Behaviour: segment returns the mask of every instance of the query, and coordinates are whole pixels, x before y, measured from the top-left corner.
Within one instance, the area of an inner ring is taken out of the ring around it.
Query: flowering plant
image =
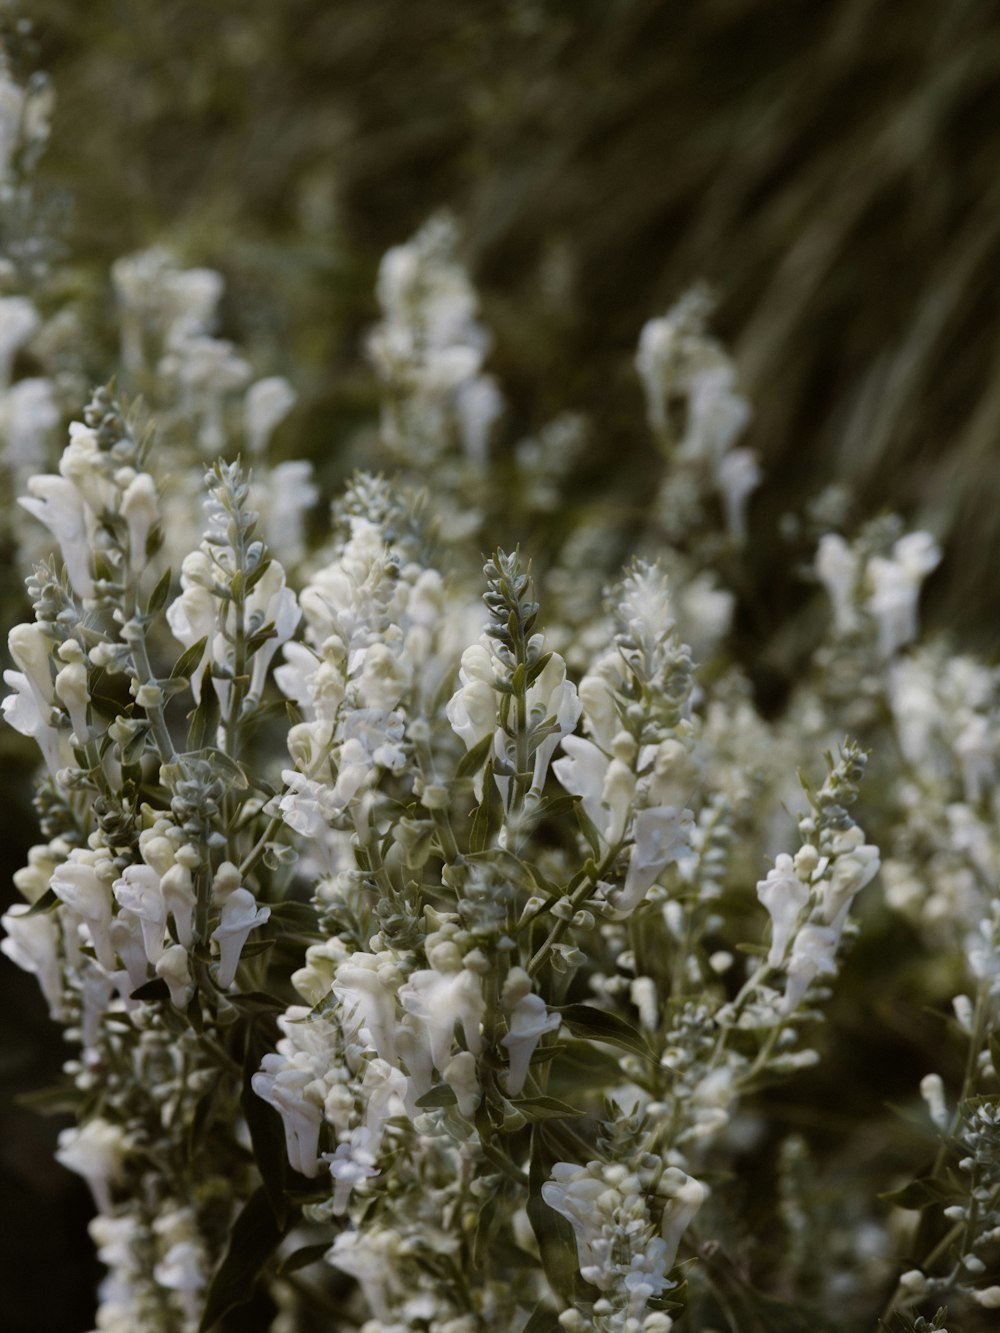
[[[669,1333],[669,1329],[850,1328],[883,1310],[884,1328],[943,1328],[945,1300],[971,1320],[1000,1305],[996,1082],[1000,928],[995,901],[997,674],[976,660],[917,643],[919,588],[941,557],[933,537],[880,520],[854,534],[818,533],[813,576],[830,596],[832,623],[780,719],[760,715],[742,671],[722,654],[737,595],[723,585],[727,559],[755,538],[749,504],[763,469],[739,440],[750,416],[729,355],[707,332],[707,301],[697,292],[641,330],[636,363],[661,474],[648,524],[617,574],[594,556],[602,535],[581,516],[536,584],[522,551],[497,547],[479,571],[469,552],[505,510],[551,514],[581,446],[584,428],[562,417],[504,459],[491,448],[504,403],[484,365],[490,342],[445,219],[385,257],[378,286],[384,315],[369,344],[384,391],[380,446],[394,479],[359,472],[336,499],[323,545],[307,542],[306,512],[318,497],[308,462],[268,463],[268,441],[296,400],[284,379],[254,378],[248,359],[211,331],[222,279],[153,251],[118,262],[122,380],[145,395],[131,407],[115,384],[94,391],[53,472],[36,459],[21,505],[56,544],[27,580],[35,616],[10,630],[5,720],[40,750],[39,842],[15,880],[24,902],[5,913],[3,952],[34,975],[74,1049],[58,1101],[76,1120],[60,1134],[58,1160],[90,1185],[96,1212],[90,1231],[105,1267],[96,1328],[202,1331],[246,1318],[294,1331],[323,1316],[366,1331]],[[823,1055],[818,1024],[853,945],[883,857],[888,907],[947,952],[956,1037],[967,1050],[960,1086],[927,1072],[908,1111],[933,1165],[902,1185],[889,1171],[882,1203],[857,1194],[821,1213],[807,1141],[767,1120],[768,1088],[809,1077]],[[748,1246],[755,1209],[739,1185],[759,1153],[771,1162],[770,1201],[788,1242],[780,1258]],[[28,298],[3,315],[11,349],[31,335]],[[7,357],[3,421],[18,422],[12,369]],[[880,780],[872,796],[862,784],[871,745]],[[431,469],[434,503],[414,483]]]

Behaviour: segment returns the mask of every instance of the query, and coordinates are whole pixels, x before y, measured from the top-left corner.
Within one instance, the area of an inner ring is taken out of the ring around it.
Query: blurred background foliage
[[[380,255],[444,206],[456,216],[495,345],[490,364],[508,400],[501,450],[566,409],[584,411],[592,424],[573,499],[613,517],[624,535],[641,522],[656,485],[633,352],[641,325],[701,279],[718,297],[714,330],[732,352],[756,415],[745,441],[760,453],[767,481],[750,505],[751,542],[736,573],[745,588],[736,638],[765,708],[777,708],[806,649],[794,613],[806,597],[796,568],[810,556],[806,525],[790,522],[825,485],[847,483],[856,521],[891,507],[936,533],[947,553],[924,598],[928,626],[955,630],[959,644],[996,656],[1000,552],[1000,45],[996,9],[978,0],[845,0],[824,7],[807,0],[463,0],[86,0],[33,0],[34,66],[49,72],[59,100],[39,179],[66,258],[47,300],[75,299],[83,313],[82,372],[102,383],[117,361],[108,268],[116,257],[158,242],[227,278],[224,328],[264,373],[286,373],[300,394],[300,407],[277,436],[281,456],[313,458],[327,495],[361,461],[358,430],[374,421],[378,394],[363,351]],[[46,1131],[10,1111],[4,1165],[25,1220],[6,1255],[20,1276],[3,1322],[10,1330],[89,1328],[94,1264],[79,1256],[85,1201],[32,1138]],[[40,1040],[47,1027],[32,979],[4,967],[3,1045],[17,1086],[37,1086],[62,1057]],[[32,820],[8,735],[4,872],[22,862]],[[537,550],[559,539],[559,514],[548,531],[498,531],[497,540],[525,536]],[[63,1208],[75,1208],[76,1251],[62,1247]],[[881,1066],[884,1052],[870,1043],[861,1049],[862,1068]]]

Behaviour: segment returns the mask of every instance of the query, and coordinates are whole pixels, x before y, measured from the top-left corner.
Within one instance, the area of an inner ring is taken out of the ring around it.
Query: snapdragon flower
[[[558,1012],[549,1012],[543,998],[530,990],[530,980],[522,968],[514,968],[508,975],[504,990],[504,1003],[509,1012],[507,1032],[501,1040],[501,1045],[507,1049],[510,1063],[506,1079],[506,1090],[513,1097],[522,1092],[534,1052],[543,1035],[559,1030],[561,1018]]]
[[[232,985],[240,959],[241,952],[251,931],[267,922],[270,917],[270,907],[258,907],[254,896],[246,888],[238,888],[229,893],[222,905],[219,925],[210,936],[219,946],[219,960],[217,978],[220,988],[225,989]]]
[[[879,626],[879,643],[883,657],[890,658],[903,646],[917,637],[917,606],[921,585],[941,560],[941,552],[930,533],[919,531],[905,535],[896,542],[889,558],[874,556],[869,562],[867,571],[872,586],[869,607]]]
[[[90,1188],[98,1211],[106,1213],[111,1212],[111,1190],[121,1179],[130,1144],[123,1128],[101,1117],[94,1117],[78,1127],[72,1127],[60,1131],[56,1159],[62,1165],[84,1178]]]

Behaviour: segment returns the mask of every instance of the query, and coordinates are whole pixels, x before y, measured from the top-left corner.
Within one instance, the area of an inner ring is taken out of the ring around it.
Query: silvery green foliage
[[[326,546],[307,553],[301,515],[314,496],[305,464],[268,465],[267,442],[295,400],[284,380],[254,377],[247,359],[213,330],[222,279],[151,250],[116,264],[124,379],[143,393],[157,424],[100,389],[70,431],[58,472],[33,472],[22,504],[59,549],[30,578],[35,619],[11,630],[6,720],[37,745],[45,765],[36,796],[43,838],[15,879],[26,903],[5,914],[3,952],[33,974],[75,1049],[61,1097],[78,1122],[61,1136],[58,1160],[88,1181],[98,1213],[90,1230],[105,1267],[98,1329],[208,1330],[262,1283],[288,1329],[307,1326],[312,1311],[371,1333],[497,1329],[661,1333],[717,1327],[832,1328],[831,1307],[886,1313],[902,1328],[943,1328],[938,1302],[996,1308],[997,949],[996,673],[939,646],[916,647],[919,587],[941,556],[931,536],[886,522],[820,540],[815,573],[832,603],[829,632],[782,719],[765,721],[737,669],[698,670],[700,656],[718,657],[735,600],[720,584],[715,557],[747,540],[756,462],[736,444],[750,412],[697,294],[645,327],[637,359],[650,425],[665,465],[651,530],[600,599],[603,535],[581,520],[537,597],[525,555],[496,549],[473,580],[463,574],[462,531],[477,532],[498,396],[483,368],[489,341],[449,223],[437,221],[386,258],[379,283],[384,316],[370,343],[386,390],[381,434],[407,474],[435,469],[433,502],[397,480],[357,475],[335,503]],[[896,1194],[896,1222],[855,1198],[828,1221],[811,1210],[812,1168],[801,1138],[777,1148],[774,1210],[790,1241],[765,1295],[736,1266],[748,1223],[732,1183],[766,1138],[758,1093],[816,1064],[813,1033],[858,929],[854,914],[885,854],[888,903],[951,953],[956,1032],[969,1051],[958,1095],[932,1070],[913,1097],[938,1144],[934,1169]],[[584,429],[567,417],[516,451],[528,509],[547,512]],[[879,787],[855,818],[868,754],[846,731],[874,742]],[[218,450],[253,462],[205,465]],[[853,1254],[845,1224],[875,1259]],[[903,1209],[924,1217],[905,1232]]]

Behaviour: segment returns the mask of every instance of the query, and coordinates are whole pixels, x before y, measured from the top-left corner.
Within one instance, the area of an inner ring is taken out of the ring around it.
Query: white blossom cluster
[[[721,655],[736,603],[717,557],[752,540],[747,501],[762,478],[753,453],[737,444],[750,416],[729,357],[707,333],[705,300],[693,295],[643,329],[636,363],[663,471],[637,554],[600,599],[606,531],[583,520],[561,546],[538,599],[525,555],[496,548],[473,586],[462,541],[483,530],[501,399],[486,368],[490,342],[450,224],[438,219],[384,259],[370,350],[385,390],[380,440],[399,465],[393,481],[358,474],[333,508],[330,537],[311,553],[303,518],[317,496],[309,463],[267,460],[295,393],[218,335],[222,277],[151,249],[115,264],[123,378],[146,395],[155,423],[98,389],[53,471],[15,441],[15,357],[40,328],[26,298],[0,296],[0,422],[9,470],[24,477],[23,511],[46,528],[56,551],[29,580],[35,619],[10,630],[5,718],[42,756],[37,805],[43,836],[14,880],[24,902],[4,914],[3,953],[34,976],[74,1047],[64,1091],[77,1122],[60,1137],[58,1161],[87,1180],[97,1211],[91,1233],[105,1267],[96,1328],[187,1332],[212,1326],[264,1287],[287,1329],[321,1311],[367,1333],[474,1333],[486,1329],[655,1333],[721,1326],[732,1290],[760,1328],[773,1300],[805,1301],[806,1258],[742,1278],[746,1217],[728,1183],[775,1157],[777,1215],[811,1221],[793,1172],[797,1150],[766,1127],[759,1091],[820,1061],[809,1034],[855,940],[884,856],[887,905],[949,954],[955,1028],[970,1053],[959,1096],[934,1072],[918,1088],[939,1147],[933,1178],[952,1246],[915,1234],[889,1312],[906,1316],[941,1295],[996,1309],[995,1033],[1000,1017],[1000,918],[997,913],[997,673],[972,658],[917,644],[919,590],[941,557],[935,538],[885,523],[820,540],[814,572],[833,604],[830,631],[778,720],[761,715],[746,676]],[[586,429],[569,417],[538,431],[513,452],[526,513],[553,513]],[[13,160],[14,97],[0,80],[0,170]],[[887,1273],[893,1229],[868,1211],[859,1223]],[[879,782],[861,785],[868,754],[843,734],[857,722],[872,737]],[[56,423],[56,391],[35,389],[35,422]],[[856,1310],[872,1289],[829,1282]]]

